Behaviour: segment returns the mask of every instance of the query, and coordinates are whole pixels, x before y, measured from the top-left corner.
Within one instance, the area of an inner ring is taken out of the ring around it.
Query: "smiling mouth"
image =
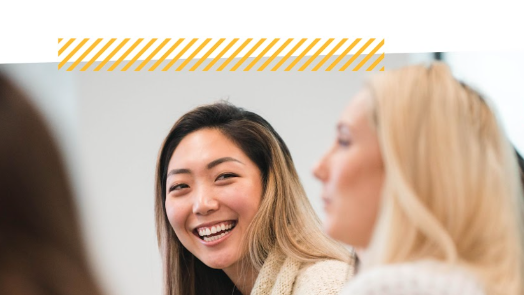
[[[236,221],[228,221],[222,222],[217,224],[210,227],[199,227],[194,230],[194,234],[202,240],[206,242],[211,242],[219,239],[230,233],[235,227],[237,223]]]

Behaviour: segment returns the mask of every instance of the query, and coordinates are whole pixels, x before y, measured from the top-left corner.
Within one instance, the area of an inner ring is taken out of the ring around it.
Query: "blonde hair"
[[[373,99],[371,115],[379,138],[386,176],[380,213],[369,249],[372,264],[385,264],[426,259],[433,259],[460,266],[470,270],[484,286],[487,294],[524,294],[524,277],[523,200],[515,154],[487,101],[469,87],[455,79],[447,66],[441,63],[435,63],[428,68],[421,66],[412,66],[385,73],[370,81],[369,86]]]
[[[259,271],[270,251],[278,251],[301,262],[312,262],[324,259],[334,259],[350,262],[353,256],[340,245],[326,236],[320,229],[320,223],[307,198],[295,169],[290,153],[284,142],[268,122],[258,115],[224,102],[197,107],[179,119],[169,133],[162,146],[157,166],[156,185],[156,214],[157,234],[162,257],[164,264],[165,294],[173,295],[214,294],[230,294],[234,287],[222,270],[211,269],[201,262],[182,246],[171,227],[167,218],[165,208],[165,181],[169,160],[182,138],[191,133],[204,128],[213,128],[218,130],[240,147],[261,171],[263,187],[260,206],[249,226],[245,238],[244,260]]]

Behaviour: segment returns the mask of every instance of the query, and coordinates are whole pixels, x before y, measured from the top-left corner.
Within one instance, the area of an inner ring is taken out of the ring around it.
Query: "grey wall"
[[[56,64],[41,65],[12,65],[10,70],[23,84],[37,87],[32,92],[44,109],[52,110],[54,104],[57,111],[45,111],[63,142],[75,150],[65,149],[70,170],[78,181],[76,185],[84,228],[93,263],[101,282],[108,294],[119,295],[161,294],[161,263],[156,243],[153,204],[155,162],[161,142],[176,120],[184,113],[199,105],[224,99],[261,115],[269,121],[289,146],[302,182],[317,213],[324,217],[319,196],[321,185],[312,177],[311,168],[335,138],[335,124],[342,109],[360,86],[367,72],[173,72],[58,72]],[[386,68],[394,68],[410,63],[409,55],[388,55],[383,62]],[[51,88],[50,97],[61,96],[70,98],[55,104],[52,100],[38,94],[39,88]],[[42,84],[31,74],[31,67],[47,69],[35,76],[48,76],[49,80]],[[68,104],[76,106],[63,113],[57,110]],[[75,126],[70,133],[58,131],[69,128],[62,125]]]

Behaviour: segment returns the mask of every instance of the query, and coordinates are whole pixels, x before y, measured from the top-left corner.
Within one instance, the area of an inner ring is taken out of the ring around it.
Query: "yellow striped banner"
[[[126,38],[58,38],[58,69],[69,71],[77,70],[110,71],[153,71],[157,70],[168,71],[262,71],[266,70],[275,71],[343,71],[348,70],[383,71],[384,67],[380,65],[385,56],[384,52],[380,52],[384,45],[384,39],[313,38]]]

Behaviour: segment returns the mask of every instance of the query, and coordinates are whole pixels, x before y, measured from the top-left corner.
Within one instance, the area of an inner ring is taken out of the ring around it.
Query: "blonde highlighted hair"
[[[434,63],[430,67],[412,66],[384,73],[368,83],[373,99],[371,113],[381,148],[386,174],[380,213],[369,249],[371,264],[388,264],[429,258],[460,266],[469,270],[483,283],[487,294],[524,294],[524,254],[523,199],[516,157],[510,144],[487,101],[471,88],[455,79],[447,66],[441,63]]]
[[[210,268],[201,262],[181,244],[170,225],[165,210],[166,178],[168,163],[175,149],[185,136],[200,129],[209,128],[217,129],[238,146],[261,170],[263,189],[260,206],[249,226],[245,238],[244,260],[252,267],[258,270],[262,267],[270,251],[278,251],[301,262],[311,262],[323,259],[334,259],[351,262],[353,256],[337,243],[326,236],[320,229],[320,223],[307,198],[297,174],[289,151],[284,142],[270,124],[258,115],[224,102],[199,107],[182,116],[175,124],[162,145],[157,166],[155,209],[158,240],[164,266],[164,295],[177,295],[230,294],[235,287],[223,271]]]

